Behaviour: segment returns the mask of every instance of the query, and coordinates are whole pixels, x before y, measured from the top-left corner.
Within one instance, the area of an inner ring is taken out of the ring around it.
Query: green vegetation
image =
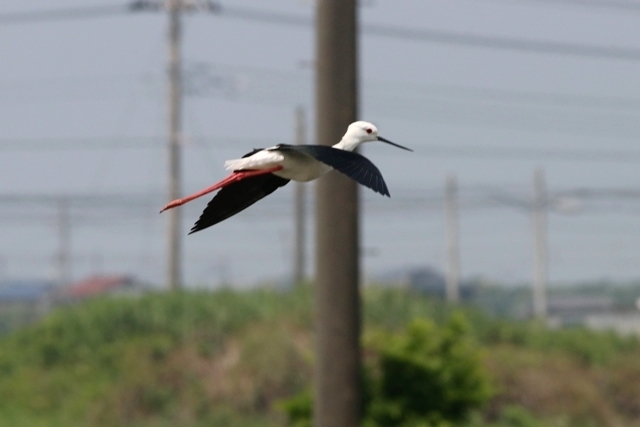
[[[213,420],[240,419],[243,425],[266,425],[260,409],[269,405],[272,399],[288,395],[300,389],[304,370],[296,369],[305,363],[294,349],[290,330],[309,329],[308,291],[285,295],[269,291],[165,294],[148,295],[139,299],[102,299],[79,306],[59,309],[40,323],[9,336],[0,344],[0,425],[15,426],[62,425],[66,426],[103,425],[211,425]],[[235,416],[246,408],[256,409],[242,418]],[[238,410],[226,407],[230,399]],[[261,334],[260,329],[268,330],[268,335]]]
[[[481,363],[480,353],[470,336],[464,317],[459,314],[454,316],[442,327],[438,327],[431,321],[423,319],[414,319],[403,333],[392,334],[382,330],[369,331],[365,340],[365,353],[369,354],[364,375],[365,395],[363,410],[363,425],[369,427],[416,426],[426,423],[430,425],[444,425],[448,422],[463,421],[467,419],[471,409],[479,407],[487,401],[491,395],[488,377]],[[298,427],[311,426],[312,406],[311,392],[307,390],[283,402],[282,406],[292,424]]]
[[[379,361],[373,369],[378,368],[370,388],[373,396],[366,412],[366,418],[371,426],[411,426],[427,421],[433,424],[441,424],[447,421],[453,422],[465,420],[470,410],[484,404],[490,398],[489,379],[483,368],[479,351],[469,335],[466,322],[461,315],[454,315],[444,326],[439,328],[432,322],[421,319],[414,320],[409,324],[405,333],[392,335],[385,333],[378,337],[373,347],[378,350]]]
[[[152,294],[139,298],[102,299],[56,310],[44,320],[0,340],[0,427],[79,426],[116,426],[154,427],[175,426],[270,427],[287,425],[287,414],[298,420],[309,419],[311,407],[309,393],[313,361],[311,291],[304,288],[288,293],[266,290]],[[635,339],[577,329],[553,331],[534,323],[518,323],[492,319],[473,310],[452,311],[441,303],[400,290],[367,289],[364,296],[364,334],[367,399],[364,403],[368,426],[560,427],[640,426],[640,346]]]

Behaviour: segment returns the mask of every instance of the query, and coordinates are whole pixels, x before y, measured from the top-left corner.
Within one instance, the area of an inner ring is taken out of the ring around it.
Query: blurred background
[[[640,331],[636,302],[640,294],[640,187],[636,181],[640,150],[640,86],[637,79],[640,62],[640,2],[633,0],[360,0],[360,118],[375,123],[384,137],[415,150],[412,154],[380,144],[369,144],[361,151],[381,169],[392,195],[389,200],[362,188],[362,264],[365,284],[419,291],[436,298],[444,297],[447,279],[460,285],[460,298],[492,314],[525,320],[538,312],[553,326],[580,325],[627,334]],[[0,289],[1,327],[6,333],[41,316],[58,304],[106,294],[137,294],[166,289],[167,216],[157,214],[168,198],[167,106],[168,18],[162,0],[26,0],[0,2]],[[191,193],[224,178],[223,160],[239,157],[252,149],[283,143],[314,142],[314,2],[310,0],[192,0],[184,4],[181,60],[183,95],[181,134],[183,193]],[[184,286],[192,291],[269,287],[288,290],[298,277],[311,278],[314,270],[313,185],[305,184],[302,239],[295,225],[296,186],[289,185],[228,221],[183,239]],[[185,236],[207,203],[207,197],[184,206],[181,228]],[[603,410],[604,425],[628,425],[624,422]],[[539,299],[531,297],[535,283]]]
[[[631,180],[640,154],[636,141],[640,96],[636,81],[640,50],[636,46],[640,8],[634,2],[457,0],[452,2],[370,1],[361,2],[361,118],[374,122],[385,137],[416,149],[413,155],[378,144],[366,146],[363,152],[382,170],[393,196],[389,201],[364,190],[363,233],[365,275],[370,279],[397,267],[424,266],[444,269],[444,176],[456,175],[460,189],[460,250],[462,275],[511,284],[531,280],[533,265],[532,219],[526,205],[533,197],[533,169],[544,170],[549,194],[549,281],[556,284],[603,278],[626,280],[639,276],[640,229],[637,185]],[[166,216],[156,214],[167,198],[167,15],[160,10],[123,1],[4,2],[0,14],[3,38],[0,90],[1,127],[0,186],[0,278],[38,277],[71,282],[93,274],[127,273],[152,284],[165,284]],[[234,1],[185,12],[183,37],[184,105],[182,134],[184,193],[190,193],[224,177],[223,160],[239,157],[255,147],[294,142],[296,106],[305,108],[309,143],[313,143],[313,1],[269,1]],[[245,287],[263,280],[286,280],[293,269],[293,184],[223,225],[184,239],[185,282],[190,286],[217,287],[226,282]],[[204,198],[185,207],[183,228],[186,233],[208,201]],[[312,217],[308,219],[308,249],[313,247]]]

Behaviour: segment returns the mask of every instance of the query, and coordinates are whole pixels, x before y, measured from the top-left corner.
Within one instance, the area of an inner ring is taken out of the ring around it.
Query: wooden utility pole
[[[58,209],[58,226],[59,244],[57,260],[58,268],[59,285],[66,286],[71,282],[70,262],[71,254],[71,225],[69,200],[64,197],[59,200]]]
[[[295,219],[295,239],[293,259],[294,259],[293,284],[298,285],[304,281],[306,273],[305,271],[306,261],[306,183],[295,182],[295,189],[294,215]],[[295,137],[295,143],[298,145],[306,145],[306,128],[304,108],[300,106],[296,110],[295,118],[296,122]]]
[[[315,366],[314,427],[357,427],[360,421],[361,395],[360,385],[361,357],[359,344],[360,332],[359,269],[359,207],[357,183],[334,171],[318,180],[316,190],[316,283],[315,296],[317,356]],[[316,132],[318,144],[333,145],[339,141],[350,123],[357,119],[357,9],[355,0],[317,0],[316,5]]]
[[[445,194],[446,239],[446,300],[451,303],[457,303],[459,300],[459,279],[460,275],[459,258],[459,225],[457,180],[453,174],[446,177]]]
[[[181,171],[181,140],[182,92],[181,38],[182,34],[181,21],[181,13],[183,9],[192,10],[200,9],[212,11],[216,10],[216,6],[213,2],[193,0],[133,0],[130,7],[132,11],[139,11],[150,10],[155,11],[167,9],[169,16],[168,41],[168,164],[169,175],[168,182],[168,202],[181,197],[182,178]],[[168,221],[167,282],[169,289],[176,290],[182,288],[182,248],[181,221],[181,209],[172,209],[167,212]]]
[[[168,78],[168,110],[169,126],[168,159],[169,167],[168,200],[178,199],[181,195],[181,160],[180,143],[181,121],[181,103],[182,99],[181,86],[181,54],[180,50],[181,36],[181,14],[182,0],[169,0],[168,4],[169,12],[169,29],[168,33],[169,43]],[[182,237],[180,232],[181,218],[181,209],[170,209],[168,213],[168,287],[173,290],[180,289],[182,285]]]
[[[533,306],[534,315],[542,319],[546,318],[547,312],[547,288],[548,270],[547,247],[547,218],[548,200],[544,172],[541,168],[534,171],[534,190],[533,213],[535,253],[534,260]]]

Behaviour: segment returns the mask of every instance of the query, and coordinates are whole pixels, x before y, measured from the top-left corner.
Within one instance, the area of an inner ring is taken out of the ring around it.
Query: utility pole
[[[58,231],[59,245],[57,259],[59,285],[64,286],[68,285],[71,281],[70,266],[70,242],[71,244],[70,235],[71,226],[69,200],[63,197],[58,201]]]
[[[359,206],[357,183],[334,171],[319,179],[316,189],[316,271],[315,307],[316,317],[316,348],[314,408],[313,415],[315,427],[357,427],[361,418],[361,377],[359,273]],[[355,0],[316,0],[316,127],[317,143],[331,146],[339,141],[350,123],[357,119],[357,9]]]
[[[548,201],[545,178],[543,169],[538,169],[534,170],[533,185],[534,192],[533,207],[534,237],[535,252],[534,263],[533,298],[533,310],[536,317],[541,319],[545,319],[547,314],[547,288],[548,270],[547,247],[547,217]]]
[[[459,302],[459,279],[460,275],[459,256],[459,224],[458,201],[458,194],[457,181],[455,175],[448,175],[446,179],[445,190],[445,207],[446,229],[446,300],[450,303],[455,303]]]
[[[182,32],[181,23],[181,11],[186,10],[200,10],[215,11],[219,8],[214,2],[203,0],[135,0],[130,3],[130,10],[135,11],[149,10],[154,11],[161,10],[166,7],[169,15],[168,44],[168,165],[169,172],[168,185],[168,201],[180,198],[182,185],[181,164],[181,132],[182,88],[181,41]],[[181,219],[181,211],[177,209],[172,209],[167,212],[168,226],[167,280],[169,289],[176,290],[182,288],[182,237],[180,233]]]
[[[168,161],[169,167],[168,200],[178,199],[181,195],[181,156],[180,143],[181,121],[181,103],[182,99],[181,86],[181,14],[182,0],[168,0],[169,14],[169,25],[168,36],[169,40],[168,81],[168,112],[169,124]],[[181,218],[181,209],[173,209],[168,212],[168,287],[173,290],[181,289],[182,285],[182,237],[180,232]]]
[[[294,286],[302,283],[305,278],[306,250],[306,183],[295,182],[295,200],[294,205],[295,227],[294,262],[293,282]],[[296,109],[295,120],[296,118],[295,143],[298,145],[306,145],[306,128],[304,107],[300,106]]]

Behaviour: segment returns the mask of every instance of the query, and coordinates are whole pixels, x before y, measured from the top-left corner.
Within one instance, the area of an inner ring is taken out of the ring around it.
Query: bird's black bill
[[[378,140],[389,144],[402,149],[413,152],[413,150],[411,149],[395,143],[388,140],[379,136],[378,135]]]

